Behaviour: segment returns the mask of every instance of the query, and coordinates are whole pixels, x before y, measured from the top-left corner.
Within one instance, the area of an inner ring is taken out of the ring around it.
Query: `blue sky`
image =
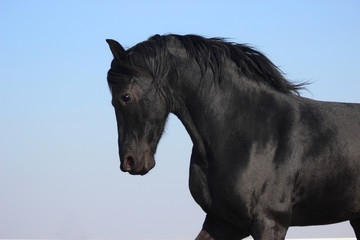
[[[193,239],[200,230],[205,215],[192,199],[187,187],[189,158],[192,144],[186,132],[176,117],[171,116],[156,155],[157,166],[145,177],[133,177],[119,171],[116,124],[106,80],[106,75],[112,56],[104,39],[113,37],[128,48],[156,33],[198,34],[209,37],[225,37],[240,43],[248,43],[263,52],[284,71],[289,79],[296,81],[304,80],[314,82],[302,96],[323,100],[349,102],[360,102],[360,46],[360,1],[352,1],[135,1],[42,1],[0,0],[0,238],[35,238],[85,234],[90,238],[134,239]],[[331,226],[289,229],[288,237],[354,237],[348,222]]]

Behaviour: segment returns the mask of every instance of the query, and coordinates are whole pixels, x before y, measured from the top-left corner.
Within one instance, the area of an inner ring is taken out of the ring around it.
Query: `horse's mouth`
[[[134,175],[141,175],[141,176],[146,174],[153,168],[155,164],[153,166],[149,167],[145,167],[139,170],[131,170],[130,169],[129,174]]]
[[[121,163],[120,168],[123,172],[127,172],[132,175],[144,175],[148,173],[155,165],[155,161],[153,157],[146,158],[140,162],[138,162],[131,156],[127,156],[124,161]]]
[[[146,174],[151,170],[149,169],[150,170],[144,169],[140,170],[142,171],[134,171],[132,170],[128,172],[130,175],[141,175],[142,176]]]

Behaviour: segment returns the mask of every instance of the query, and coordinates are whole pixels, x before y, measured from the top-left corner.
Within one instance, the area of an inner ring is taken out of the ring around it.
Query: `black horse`
[[[289,226],[298,226],[328,224],[349,220],[355,231],[356,237],[360,240],[360,104],[322,102],[300,97],[299,92],[304,86],[300,84],[294,84],[285,79],[279,69],[263,54],[245,45],[227,42],[218,38],[207,39],[194,35],[157,35],[126,50],[115,40],[107,40],[114,57],[107,78],[112,94],[112,102],[116,113],[121,171],[143,175],[155,166],[154,155],[169,113],[174,113],[183,123],[193,142],[189,185],[192,196],[207,214],[202,230],[196,239],[223,239],[236,240],[251,235],[255,239],[284,239]]]

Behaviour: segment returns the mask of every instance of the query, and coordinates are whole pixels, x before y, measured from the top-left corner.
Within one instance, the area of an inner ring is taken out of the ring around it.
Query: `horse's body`
[[[219,39],[205,39],[197,36],[157,35],[126,51],[115,41],[107,40],[115,57],[108,75],[118,124],[121,169],[132,174],[146,174],[154,165],[154,154],[168,115],[171,111],[182,121],[194,144],[191,158],[189,186],[193,197],[208,215],[197,239],[223,239],[236,240],[251,235],[256,239],[284,239],[288,226],[320,225],[350,220],[358,239],[360,238],[360,104],[320,102],[300,97],[297,93],[301,86],[286,81],[277,68],[262,54],[244,45],[227,43]]]

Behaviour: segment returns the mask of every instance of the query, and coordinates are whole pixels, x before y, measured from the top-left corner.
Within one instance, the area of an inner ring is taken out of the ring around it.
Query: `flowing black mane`
[[[210,67],[213,73],[215,79],[222,80],[218,77],[221,75],[222,65],[226,59],[230,59],[235,63],[238,68],[239,72],[249,79],[255,81],[260,84],[263,83],[280,92],[287,94],[292,94],[299,95],[299,90],[303,89],[305,83],[296,84],[292,83],[285,78],[279,68],[272,63],[265,55],[251,47],[243,44],[228,42],[221,38],[206,38],[195,35],[177,35],[172,34],[168,35],[155,35],[131,48],[128,51],[130,59],[137,58],[132,61],[143,62],[141,65],[147,66],[148,70],[158,82],[157,84],[161,85],[162,80],[166,79],[166,75],[171,66],[173,56],[169,53],[167,48],[170,43],[178,42],[185,49],[189,56],[195,60],[203,73]]]

